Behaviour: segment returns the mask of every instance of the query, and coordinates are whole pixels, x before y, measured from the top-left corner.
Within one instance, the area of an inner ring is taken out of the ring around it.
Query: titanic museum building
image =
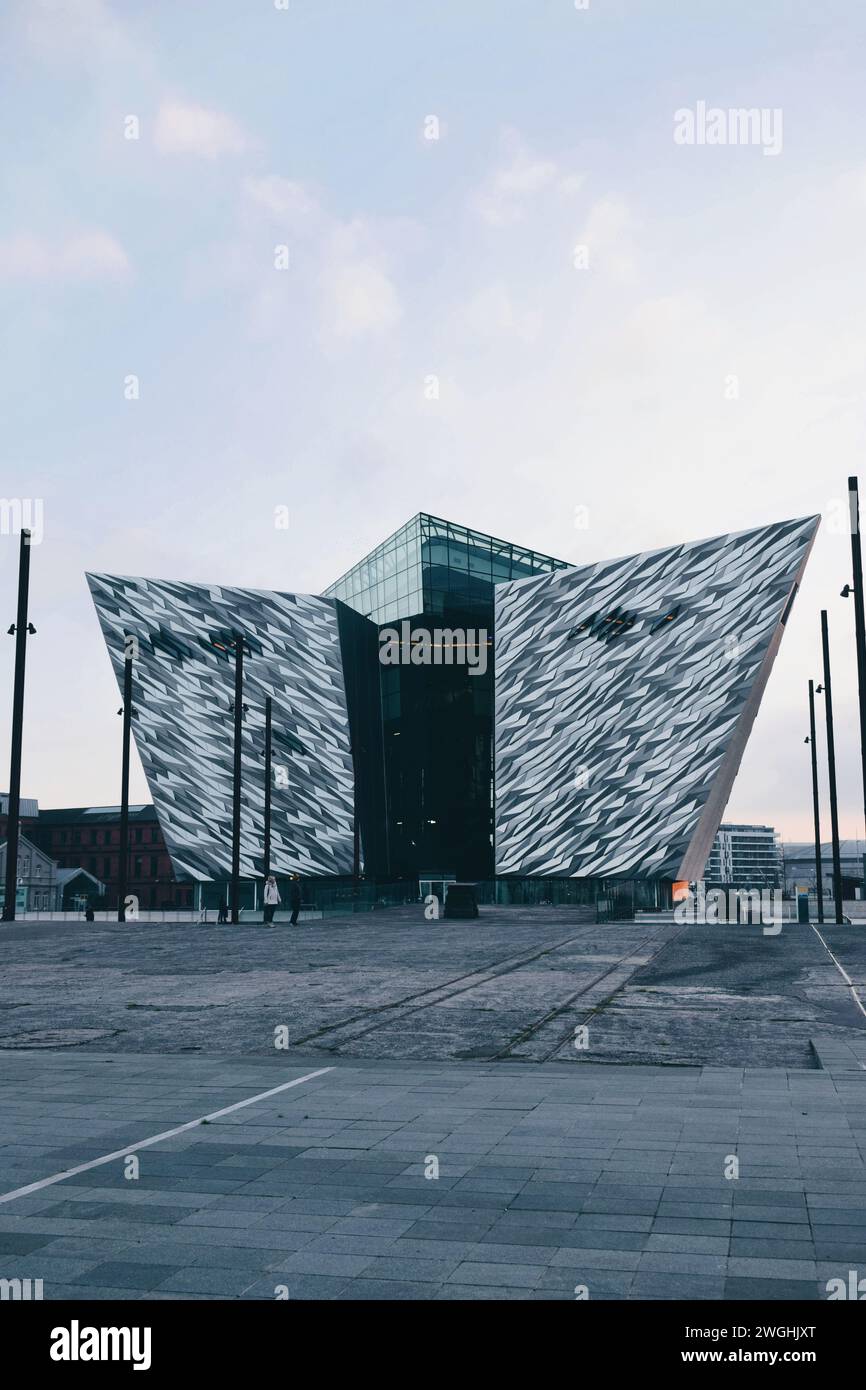
[[[240,863],[251,904],[264,869],[265,699],[272,698],[270,867],[279,879],[298,873],[306,885],[403,884],[409,897],[447,880],[476,881],[489,900],[589,903],[622,887],[647,907],[669,902],[672,883],[701,879],[817,531],[815,516],[585,565],[573,565],[422,512],[318,595],[96,574],[87,579],[120,688],[126,653],[133,653],[132,730],[176,876],[221,895],[231,871],[234,746],[235,633],[243,636]]]

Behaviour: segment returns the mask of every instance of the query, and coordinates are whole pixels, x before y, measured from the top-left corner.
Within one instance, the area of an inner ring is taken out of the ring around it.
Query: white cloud
[[[309,187],[276,174],[246,178],[242,184],[241,231],[229,250],[219,250],[221,279],[248,280],[251,292],[247,328],[255,339],[284,336],[287,318],[309,312],[312,332],[325,351],[346,346],[369,337],[384,338],[402,319],[403,309],[393,272],[393,261],[418,245],[418,226],[405,218],[372,219],[359,215],[342,220],[327,209]],[[263,281],[261,268],[282,243],[288,247],[290,268],[286,271],[270,271]]]
[[[381,334],[394,327],[402,316],[402,307],[395,287],[383,270],[370,260],[344,264],[332,262],[323,268],[320,281],[322,292],[322,327],[326,336],[342,340],[352,340],[368,334]]]
[[[557,161],[551,158],[542,158],[532,153],[520,135],[511,129],[504,133],[503,140],[508,160],[486,180],[476,198],[477,210],[483,220],[492,226],[501,227],[520,220],[525,216],[527,206],[541,193],[552,188],[565,195],[571,195],[580,190],[583,182],[582,176],[571,172],[564,173]]]
[[[105,0],[25,0],[19,11],[26,41],[40,57],[53,61],[80,64],[92,68],[130,56],[130,46],[125,29]]]
[[[372,220],[357,216],[345,221],[330,217],[327,223],[328,234],[322,249],[318,281],[320,294],[319,311],[320,338],[325,342],[347,343],[366,336],[382,336],[395,327],[404,314],[401,301],[391,273],[392,250],[414,240],[416,228],[404,219]]]
[[[158,150],[166,154],[191,155],[213,160],[223,155],[241,154],[251,146],[247,136],[231,117],[219,111],[195,105],[164,101],[158,111],[155,132],[155,143]]]
[[[480,336],[497,338],[506,335],[512,335],[526,342],[532,342],[538,337],[542,320],[541,314],[536,310],[521,312],[516,309],[511,295],[504,284],[497,283],[480,291],[466,305],[465,320],[470,329]]]
[[[18,234],[0,241],[0,279],[66,282],[88,281],[122,276],[129,270],[129,263],[125,252],[116,239],[104,231],[95,229],[65,238],[50,239],[26,233]]]
[[[300,219],[308,218],[319,211],[317,200],[303,185],[277,175],[244,179],[243,191],[252,204],[267,211],[276,222],[292,226]]]
[[[589,248],[589,267],[601,269],[616,279],[625,282],[634,280],[636,273],[636,255],[631,235],[632,219],[630,211],[624,199],[616,197],[606,197],[592,204],[577,242]]]

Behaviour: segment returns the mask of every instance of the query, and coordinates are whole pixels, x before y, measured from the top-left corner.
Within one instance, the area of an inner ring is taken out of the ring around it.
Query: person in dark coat
[[[299,879],[295,876],[291,881],[289,896],[289,900],[291,908],[291,916],[290,921],[292,926],[298,925],[298,917],[301,906],[301,888]]]

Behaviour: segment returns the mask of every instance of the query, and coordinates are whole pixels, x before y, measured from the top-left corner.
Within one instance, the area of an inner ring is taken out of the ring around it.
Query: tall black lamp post
[[[811,759],[814,827],[817,908],[819,925],[824,923],[822,865],[820,830],[820,812],[814,694],[814,682],[810,679],[808,683],[809,701],[810,733],[805,742],[811,744]]]
[[[272,719],[272,697],[268,696],[265,699],[265,726],[263,756],[265,761],[264,776],[264,835],[262,865],[265,882],[271,871],[272,790],[274,783],[274,739]],[[289,753],[301,753],[305,751],[302,743],[286,729],[280,729],[276,737]],[[277,782],[278,786],[289,785]]]
[[[272,771],[272,697],[267,696],[265,702],[265,746],[264,750],[265,764],[264,811],[263,877],[266,883],[270,873],[271,839],[271,793]]]
[[[817,693],[824,692],[827,734],[833,869],[833,887],[836,923],[841,924],[843,919],[842,900],[842,883],[839,836],[834,733],[833,722],[831,678],[827,611],[821,610],[821,621],[824,684],[817,687]]]
[[[232,856],[230,898],[230,922],[235,925],[239,924],[240,895],[240,845],[241,811],[242,743],[242,733],[244,709],[243,702],[243,662],[244,638],[238,630],[232,635],[235,657],[235,687],[233,708],[234,718],[232,840]]]
[[[36,629],[28,620],[28,611],[31,531],[22,528],[20,538],[18,593],[16,622],[9,627],[8,634],[16,637],[13,695],[10,780],[7,813],[5,892],[2,921],[15,921],[17,887],[18,848],[20,833],[20,790],[22,755],[26,650],[27,636],[35,635]]]
[[[124,632],[124,680],[122,709],[118,712],[123,716],[122,735],[122,771],[117,921],[126,922],[126,901],[128,882],[129,844],[129,790],[130,742],[132,703],[132,673],[135,638]]]
[[[864,805],[864,821],[866,821],[866,617],[864,611],[863,571],[860,532],[858,478],[852,475],[848,481],[853,583],[845,585],[840,594],[846,598],[853,592],[855,611],[855,635],[858,677],[858,697],[862,779]],[[866,856],[864,856],[864,877],[866,877]]]

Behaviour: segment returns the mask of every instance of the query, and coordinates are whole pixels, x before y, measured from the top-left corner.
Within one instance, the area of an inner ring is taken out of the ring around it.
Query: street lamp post
[[[2,915],[2,921],[14,921],[16,908],[18,848],[20,833],[20,790],[22,755],[26,651],[27,636],[35,634],[35,629],[28,619],[30,556],[31,531],[23,528],[20,533],[19,572],[16,623],[10,626],[7,633],[16,637],[13,694],[10,777],[7,816],[5,898]]]
[[[356,769],[354,779],[353,834],[353,884],[356,896],[359,890],[360,876],[361,843],[360,824],[358,813],[357,768]]]
[[[263,876],[266,883],[270,873],[271,838],[271,798],[272,764],[272,697],[267,696],[265,702],[265,751],[264,826],[263,866]]]
[[[232,833],[232,855],[230,897],[231,924],[239,924],[240,890],[240,849],[241,803],[243,699],[243,635],[236,630],[233,640],[235,655],[234,735]]]
[[[848,480],[853,583],[844,585],[841,595],[846,598],[853,592],[855,604],[855,633],[858,675],[858,695],[862,780],[864,804],[864,820],[866,820],[866,619],[864,613],[863,571],[860,534],[858,478],[852,475]],[[866,875],[866,854],[861,861]]]
[[[835,751],[833,720],[830,660],[827,611],[821,610],[821,623],[824,682],[823,687],[819,686],[817,692],[824,692],[827,734],[833,869],[833,887],[836,923],[841,924],[843,919],[842,904],[842,884],[839,837]]]
[[[819,925],[824,923],[822,865],[820,830],[820,812],[817,755],[814,692],[814,681],[808,680],[809,700],[810,735],[805,741],[811,745],[811,759],[814,827],[817,907]]]
[[[844,586],[842,596],[847,598],[853,591],[855,614],[855,636],[858,676],[858,696],[862,778],[864,805],[864,820],[866,820],[866,618],[864,612],[863,572],[859,520],[859,493],[857,476],[848,477],[853,584]]]
[[[280,727],[274,737],[272,718],[272,697],[268,696],[265,699],[265,729],[262,755],[265,761],[264,806],[264,840],[262,862],[263,875],[266,880],[271,871],[272,790],[275,784],[278,788],[288,787],[288,768],[280,764],[274,765],[273,758],[275,742],[282,745],[289,755],[293,753],[305,753],[304,745],[286,728]]]
[[[129,832],[129,788],[130,742],[132,703],[132,671],[135,640],[130,634],[124,633],[124,679],[122,713],[123,718],[122,735],[122,769],[117,921],[126,922],[126,900],[128,881]]]

